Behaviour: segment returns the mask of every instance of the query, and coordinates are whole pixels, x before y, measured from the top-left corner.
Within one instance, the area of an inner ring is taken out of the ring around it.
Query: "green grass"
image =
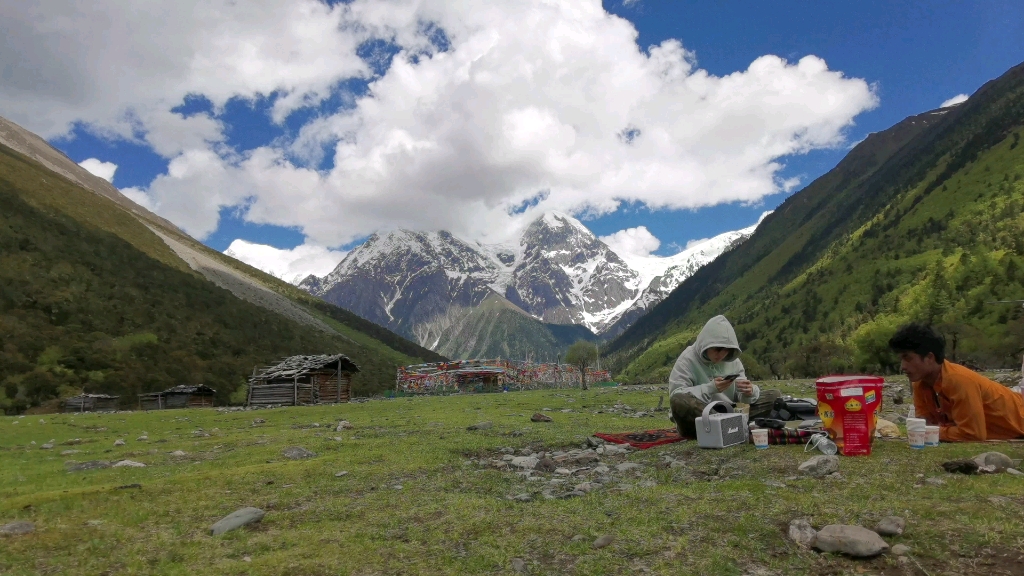
[[[698,450],[691,441],[602,460],[610,465],[626,460],[645,464],[640,473],[614,473],[610,487],[575,499],[513,502],[507,496],[540,490],[544,484],[470,462],[481,456],[500,457],[499,448],[576,449],[591,433],[667,427],[664,411],[646,419],[598,412],[621,401],[639,410],[653,408],[664,391],[613,388],[399,399],[355,404],[224,413],[211,409],[138,413],[0,417],[0,524],[21,518],[37,523],[33,534],[0,540],[0,574],[510,574],[512,558],[524,558],[530,573],[807,574],[900,573],[895,557],[858,561],[798,549],[783,534],[790,519],[807,516],[816,527],[835,522],[871,525],[883,515],[898,514],[909,519],[906,534],[889,542],[912,546],[916,560],[931,573],[1000,574],[1001,564],[986,566],[999,553],[1024,553],[1024,480],[1008,475],[954,478],[937,467],[943,461],[997,448],[1015,458],[1024,456],[1022,444],[950,445],[915,453],[900,441],[877,442],[871,458],[842,458],[842,480],[792,478],[805,455],[801,446],[775,447],[761,453],[748,446],[719,451]],[[208,526],[236,509],[250,504],[268,511],[260,526],[210,538]],[[123,459],[142,461],[149,466],[66,473],[64,460]],[[311,460],[287,461],[280,452],[294,444],[319,454]],[[589,544],[602,533],[616,535],[612,546],[594,551]],[[553,424],[530,423],[531,413],[550,407]],[[465,426],[488,419],[495,424],[491,430],[469,432]],[[682,469],[658,466],[665,455],[686,462]],[[356,429],[336,433],[332,426],[344,418]],[[917,476],[944,478],[946,485],[930,486]],[[793,382],[786,390],[808,395],[807,385]],[[38,447],[52,438],[58,443],[52,451]],[[81,446],[61,445],[71,438],[82,438]],[[61,456],[64,449],[82,449],[80,454]],[[182,459],[168,454],[177,449],[189,453]],[[118,437],[128,441],[125,447],[112,447]],[[142,488],[116,489],[137,482]],[[149,441],[134,440],[145,431]]]

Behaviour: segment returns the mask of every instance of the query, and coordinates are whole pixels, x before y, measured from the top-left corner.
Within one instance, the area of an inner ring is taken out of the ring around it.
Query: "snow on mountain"
[[[669,257],[640,256],[616,252],[572,216],[551,211],[531,223],[515,243],[491,246],[458,238],[447,232],[416,232],[404,230],[372,235],[364,244],[352,250],[336,268],[324,277],[310,276],[299,285],[307,291],[384,326],[415,339],[424,341],[420,344],[437,346],[436,331],[416,328],[433,325],[453,307],[471,308],[493,293],[544,323],[581,325],[598,334],[624,329],[624,321],[632,322],[699,268],[754,232],[757,225],[716,236]]]
[[[292,284],[297,284],[308,276],[328,274],[344,257],[346,253],[317,246],[301,245],[291,249],[283,249],[236,239],[223,253]]]

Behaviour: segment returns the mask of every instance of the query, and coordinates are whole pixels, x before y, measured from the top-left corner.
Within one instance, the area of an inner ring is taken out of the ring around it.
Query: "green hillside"
[[[596,340],[596,336],[584,327],[573,325],[558,325],[543,323],[528,315],[497,294],[492,294],[475,307],[449,312],[450,325],[445,328],[441,340],[444,344],[437,351],[452,358],[494,358],[529,359],[542,362],[553,362],[574,342],[581,339]]]
[[[321,331],[240,299],[197,274],[135,216],[104,197],[84,189],[6,147],[0,146],[0,409],[21,409],[75,390],[121,394],[128,405],[136,394],[185,383],[204,383],[217,389],[220,402],[226,402],[254,368],[290,354],[339,352],[350,355],[363,370],[353,381],[356,395],[392,387],[397,365],[436,360],[442,357],[343,311],[306,296],[292,297],[336,333]],[[163,230],[197,250],[203,250],[238,268],[245,268],[176,231]],[[288,284],[245,271],[271,289],[290,297]]]
[[[945,331],[958,360],[989,366],[1019,366],[1024,340],[1024,311],[1018,306],[985,302],[1024,297],[1024,147],[1019,143],[1024,132],[1024,64],[983,87],[963,105],[913,117],[860,143],[836,168],[790,198],[760,226],[751,239],[697,272],[607,348],[610,363],[624,380],[665,380],[674,360],[709,317],[723,312],[734,323],[746,353],[743,357],[756,377],[807,376],[847,370],[895,371],[896,361],[885,349],[885,341],[898,324],[911,320],[931,321]]]

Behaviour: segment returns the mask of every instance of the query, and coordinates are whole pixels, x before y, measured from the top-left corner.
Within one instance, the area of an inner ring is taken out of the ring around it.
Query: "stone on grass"
[[[1021,471],[1014,468],[1008,468],[1006,471],[1008,474],[1016,476],[1024,476],[1024,472]]]
[[[124,446],[126,444],[124,440],[123,439],[119,439],[115,441],[113,445],[116,447]]]
[[[642,468],[641,464],[629,462],[625,462],[617,465],[615,469],[620,472],[624,472],[632,470],[636,470]]]
[[[486,421],[482,422],[467,427],[467,430],[471,431],[478,430],[485,430],[493,428],[493,423],[490,421]]]
[[[544,414],[540,413],[536,413],[531,417],[531,421],[536,422],[552,422],[553,420],[552,418]]]
[[[511,500],[519,502],[530,502],[533,500],[533,496],[527,493],[523,493],[511,497]]]
[[[148,441],[148,436],[146,435],[142,435],[137,438],[137,441]]]
[[[1009,468],[1013,468],[1013,461],[1005,454],[998,452],[985,452],[974,457],[973,459],[979,466],[979,468],[987,466],[995,468],[994,472],[1002,472]]]
[[[519,456],[511,458],[511,465],[517,468],[528,470],[532,470],[536,468],[540,461],[538,458],[530,456]]]
[[[526,574],[526,565],[525,561],[520,558],[512,558],[512,567],[514,572],[518,574]]]
[[[875,528],[875,532],[883,536],[898,536],[903,534],[906,526],[906,521],[904,518],[896,516],[888,516],[881,519],[877,524]]]
[[[823,552],[838,552],[854,557],[872,557],[882,553],[889,548],[888,544],[875,532],[859,526],[843,525],[829,525],[822,528],[816,535],[814,547]]]
[[[64,464],[69,472],[84,471],[98,469],[108,468],[112,465],[109,461],[101,460],[93,460],[95,461],[77,462],[68,462]]]
[[[924,480],[924,482],[930,485],[935,486],[941,486],[946,483],[943,479],[933,477],[929,477]]]
[[[596,448],[605,445],[605,440],[592,436],[586,439],[586,445],[592,448]]]
[[[282,454],[287,458],[293,460],[308,459],[316,456],[316,454],[304,448],[296,446],[292,446],[283,450]]]
[[[355,428],[350,422],[346,420],[342,420],[337,424],[335,431],[340,432],[344,430],[349,430]]]
[[[177,450],[170,453],[171,456],[180,457],[188,456],[187,455],[187,453],[181,450]]]
[[[55,444],[51,443],[46,443],[42,445],[41,444],[40,449],[44,449],[48,450],[53,448]]]
[[[807,548],[813,546],[818,532],[813,528],[807,520],[803,519],[795,519],[790,522],[788,533],[789,537],[797,544],[802,547]]]
[[[897,544],[892,547],[892,553],[897,556],[905,556],[909,554],[911,550],[910,547],[904,544]]]
[[[592,548],[597,549],[603,548],[611,544],[614,540],[614,536],[606,534],[599,537],[592,543]]]
[[[61,456],[66,456],[71,455],[82,452],[78,450],[65,450],[61,452]]]
[[[973,460],[965,459],[960,460],[954,460],[945,462],[941,465],[948,473],[957,473],[970,475],[978,473],[979,467],[978,463]]]
[[[588,493],[601,488],[603,486],[599,483],[591,482],[584,482],[577,485],[574,489],[579,492]]]
[[[210,528],[210,534],[214,536],[248,525],[261,521],[266,514],[263,510],[253,507],[246,507],[233,512],[216,523]]]
[[[348,475],[349,472],[347,471],[340,471],[336,473],[335,472],[335,477],[343,477],[347,475]]]
[[[535,469],[541,472],[553,472],[557,467],[555,461],[550,458],[545,457],[540,460],[536,466]]]
[[[838,472],[839,466],[839,460],[838,456],[832,455],[819,455],[813,457],[799,465],[799,471],[807,475],[814,477],[823,477]]]
[[[32,522],[24,521],[16,521],[4,525],[0,525],[0,535],[7,536],[24,535],[32,532],[35,530],[35,526]]]
[[[138,468],[145,467],[147,466],[143,463],[126,459],[126,460],[119,461],[113,464],[112,467],[129,467]]]

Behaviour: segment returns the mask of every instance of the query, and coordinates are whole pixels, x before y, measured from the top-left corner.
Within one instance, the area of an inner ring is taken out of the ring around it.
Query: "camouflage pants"
[[[697,398],[691,394],[680,393],[670,396],[670,406],[673,419],[681,436],[685,438],[696,438],[696,428],[695,419],[701,417],[704,409],[708,403]],[[757,401],[750,405],[749,416],[749,421],[759,418],[767,417],[771,412],[775,400],[781,396],[781,392],[777,390],[762,390]]]

